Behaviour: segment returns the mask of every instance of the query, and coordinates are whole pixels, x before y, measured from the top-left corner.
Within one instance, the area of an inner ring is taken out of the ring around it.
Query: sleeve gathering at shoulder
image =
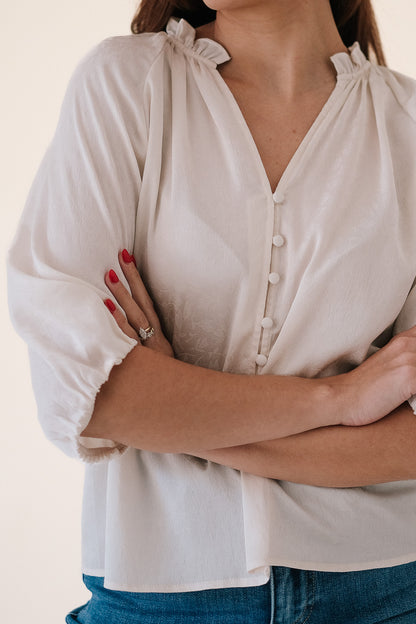
[[[136,215],[146,148],[146,103],[143,99],[143,87],[153,52],[145,43],[150,39],[128,36],[108,39],[91,50],[75,68],[64,97],[56,130],[32,183],[17,230],[7,258],[9,307],[13,325],[28,346],[33,387],[37,403],[39,420],[46,437],[69,456],[89,462],[95,462],[125,451],[127,447],[119,442],[79,436],[90,420],[98,390],[107,379],[113,366],[119,364],[137,343],[122,332],[102,301],[111,294],[103,282],[105,272],[118,266],[118,253],[122,248],[133,249]]]
[[[399,105],[412,121],[416,124],[416,79],[386,67],[378,66],[377,69],[378,73],[382,76],[384,82]]]

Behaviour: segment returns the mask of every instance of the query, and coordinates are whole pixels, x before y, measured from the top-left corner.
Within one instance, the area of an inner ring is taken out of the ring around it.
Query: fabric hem
[[[409,563],[416,562],[416,552],[410,554],[389,559],[369,561],[360,563],[351,563],[341,564],[325,562],[303,561],[283,560],[277,557],[275,560],[272,556],[270,565],[287,567],[304,570],[328,572],[348,572],[368,570],[395,566]],[[264,564],[250,566],[249,572],[254,572],[258,569],[264,568]]]
[[[116,453],[120,455],[124,453],[129,447],[122,443],[111,440],[106,440],[106,442],[113,442],[116,446],[104,446],[92,448],[87,446],[82,443],[82,436],[80,435],[89,423],[94,407],[96,397],[102,385],[107,381],[114,366],[121,364],[124,359],[132,350],[137,345],[137,341],[126,336],[128,343],[120,354],[105,366],[101,379],[94,387],[94,395],[90,403],[82,416],[78,421],[76,425],[75,438],[75,458],[87,463],[96,463],[105,459],[108,460]],[[97,438],[92,438],[97,443]]]
[[[407,401],[411,408],[414,414],[416,415],[416,395],[412,395]]]
[[[157,593],[168,592],[176,592],[199,591],[211,589],[223,589],[233,587],[244,587],[257,586],[265,584],[270,581],[270,566],[263,566],[263,574],[253,575],[250,577],[242,577],[186,583],[184,584],[165,585],[161,584],[156,585],[152,584],[137,586],[127,585],[110,580],[105,578],[104,570],[93,570],[83,569],[82,573],[86,575],[99,576],[104,578],[104,588],[112,590],[135,592],[153,592]]]
[[[151,584],[136,586],[121,583],[105,578],[105,571],[101,569],[93,569],[83,568],[81,573],[91,576],[96,576],[104,578],[104,587],[111,590],[134,592],[175,592],[198,591],[212,589],[218,589],[234,587],[246,587],[264,585],[270,580],[271,566],[279,566],[311,571],[334,572],[353,572],[390,567],[416,562],[416,552],[405,556],[382,560],[369,561],[358,564],[348,564],[342,565],[333,563],[313,562],[302,562],[290,560],[274,559],[270,565],[259,565],[252,568],[248,571],[251,577],[242,577],[176,584],[159,585]]]

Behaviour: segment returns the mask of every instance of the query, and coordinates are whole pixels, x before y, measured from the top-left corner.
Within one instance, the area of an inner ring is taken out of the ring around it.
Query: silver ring
[[[153,327],[150,326],[145,329],[144,329],[140,327],[138,331],[139,336],[142,341],[146,340],[154,335],[155,331]]]

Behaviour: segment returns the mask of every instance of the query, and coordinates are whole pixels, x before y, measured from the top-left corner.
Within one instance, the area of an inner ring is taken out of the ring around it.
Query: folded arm
[[[251,472],[273,470],[269,475],[280,479],[280,447],[275,439],[280,439],[290,458],[291,442],[299,449],[302,438],[296,435],[307,431],[323,437],[322,447],[331,442],[323,436],[331,434],[342,445],[341,433],[351,428],[351,447],[358,434],[353,431],[357,425],[366,425],[386,416],[415,391],[416,347],[416,327],[398,336],[355,369],[345,374],[323,379],[307,379],[291,376],[261,375],[237,375],[205,369],[178,361],[162,352],[155,337],[133,349],[120,366],[115,367],[97,397],[92,418],[82,435],[113,439],[135,448],[161,452],[198,454],[197,448],[213,452],[210,457],[228,465],[229,460],[244,461],[240,468]],[[120,281],[112,281],[109,273],[105,282],[128,318],[115,310],[115,319],[124,332],[137,338],[138,327],[157,326],[156,336],[161,332],[157,315],[133,262],[124,262],[121,254],[119,259],[121,268],[130,286],[131,294]],[[333,425],[348,425],[337,430]],[[212,449],[229,449],[224,452]]]
[[[210,370],[179,361],[148,348],[139,346],[131,351],[120,365],[115,367],[97,396],[91,420],[82,434],[89,437],[108,438],[139,449],[171,453],[191,453],[201,447],[208,449],[231,446],[289,435],[327,424],[337,411],[330,409],[331,403],[328,396],[333,392],[326,382],[295,377],[238,375]]]
[[[196,452],[192,454],[245,472],[265,477],[324,487],[356,487],[394,481],[416,479],[416,417],[408,404],[403,404],[386,417],[374,423],[362,427],[331,426],[280,439],[216,450]]]

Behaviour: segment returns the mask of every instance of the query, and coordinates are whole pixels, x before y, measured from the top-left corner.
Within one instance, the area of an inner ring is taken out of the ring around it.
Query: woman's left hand
[[[163,353],[168,356],[174,357],[174,353],[171,345],[164,335],[152,301],[144,285],[136,266],[134,257],[125,248],[119,255],[119,261],[121,269],[125,276],[131,291],[131,295],[119,279],[114,269],[109,270],[105,276],[105,283],[112,293],[114,298],[125,313],[118,308],[111,299],[106,299],[104,303],[112,314],[121,330],[128,336],[142,342],[143,345]],[[140,336],[140,330],[149,330],[154,328],[154,335],[143,340]]]

